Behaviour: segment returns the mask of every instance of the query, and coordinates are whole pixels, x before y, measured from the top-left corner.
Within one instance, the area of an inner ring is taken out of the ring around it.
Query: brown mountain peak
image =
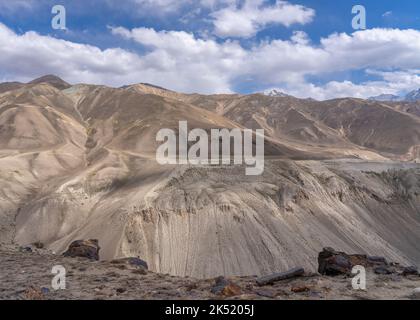
[[[53,75],[49,74],[51,75],[46,75],[35,79],[29,82],[28,84],[34,84],[47,83],[51,85],[60,90],[66,89],[70,87],[71,85],[63,80],[57,76]]]

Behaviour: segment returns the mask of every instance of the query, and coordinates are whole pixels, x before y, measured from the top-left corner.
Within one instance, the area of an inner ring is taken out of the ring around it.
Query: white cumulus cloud
[[[312,43],[304,32],[295,32],[290,40],[263,41],[250,48],[245,48],[237,41],[202,38],[184,31],[157,31],[151,28],[139,28],[129,29],[118,27],[111,30],[114,35],[141,44],[144,48],[142,53],[115,48],[102,50],[98,47],[66,41],[32,32],[18,34],[0,23],[0,43],[5,45],[0,46],[0,77],[12,80],[27,80],[48,73],[56,74],[73,83],[85,82],[118,86],[132,83],[147,82],[182,92],[219,93],[233,92],[237,86],[250,84],[262,89],[275,88],[295,96],[322,99],[348,96],[367,97],[384,93],[397,93],[415,89],[420,86],[420,30],[376,29],[359,31],[349,34],[334,34],[322,39],[319,44]],[[364,72],[374,80],[355,83],[348,81],[334,81],[334,75],[353,71]],[[332,80],[319,84],[314,84],[309,80],[317,77]]]
[[[240,6],[236,3],[220,10],[216,11],[211,14],[213,21],[215,34],[221,37],[243,37],[248,38],[253,36],[270,24],[279,24],[287,27],[293,24],[306,24],[312,21],[315,15],[315,10],[300,5],[290,4],[289,2],[277,0],[274,5],[269,5],[263,0],[246,0],[244,4]]]

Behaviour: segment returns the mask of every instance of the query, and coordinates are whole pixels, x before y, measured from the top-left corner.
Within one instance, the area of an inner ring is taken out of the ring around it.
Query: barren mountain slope
[[[420,117],[420,101],[416,101],[418,102],[398,102],[392,103],[388,102],[384,103],[390,106],[400,111],[407,112],[405,113],[413,114],[419,117]]]
[[[61,184],[56,191],[33,201],[23,208],[18,216],[16,240],[20,243],[42,242],[58,252],[63,252],[73,240],[83,238],[98,238],[102,247],[101,258],[106,259],[122,256],[139,256],[148,262],[153,271],[204,278],[220,275],[238,275],[263,274],[286,270],[297,265],[305,266],[309,270],[315,270],[315,257],[323,246],[334,246],[350,252],[364,252],[402,262],[419,264],[420,219],[418,209],[420,205],[419,166],[350,162],[336,163],[268,161],[264,176],[256,178],[244,177],[244,168],[236,167],[214,169],[190,167],[163,170],[150,161],[129,159],[125,161],[139,172],[127,174],[126,169],[104,164],[94,177],[92,171]]]
[[[319,148],[335,152],[337,157],[353,157],[372,160],[376,160],[382,157],[398,160],[420,160],[420,117],[415,103],[408,104],[386,103],[357,99],[339,99],[321,102],[308,99],[298,99],[290,96],[282,97],[273,97],[257,94],[244,96],[234,95],[214,95],[210,96],[196,95],[178,95],[171,97],[182,100],[222,115],[248,128],[263,128],[270,137],[278,141],[287,142],[290,147],[301,146],[305,151],[318,152]]]
[[[5,93],[0,96],[0,221],[0,241],[11,241],[15,235],[14,226],[16,217],[24,205],[43,190],[48,194],[49,187],[66,176],[70,176],[79,168],[84,167],[84,144],[86,140],[85,128],[71,116],[71,101],[60,93],[57,89],[45,84],[41,84]]]
[[[349,251],[381,255],[394,259],[419,264],[420,219],[419,214],[420,201],[419,168],[413,165],[413,170],[403,166],[353,162],[340,164],[311,162],[296,163],[277,161],[269,161],[264,175],[256,179],[242,176],[240,168],[207,169],[203,168],[193,168],[183,169],[153,193],[152,197],[127,221],[126,238],[121,247],[121,253],[130,256],[139,254],[159,272],[200,277],[211,277],[219,274],[236,275],[262,274],[286,270],[300,264],[311,270],[315,270],[315,257],[322,246],[333,245]]]
[[[322,106],[314,105],[311,109],[315,116],[330,127],[340,131],[347,139],[356,144],[379,152],[392,158],[396,158],[404,156],[409,156],[412,148],[420,145],[420,118],[414,115],[396,110],[384,104],[356,99],[339,99],[324,102]],[[412,155],[411,160],[415,160],[418,155]]]
[[[46,83],[60,90],[66,89],[70,87],[71,87],[71,85],[60,78],[54,75],[46,75],[39,78],[33,80],[28,83],[29,84],[37,84]]]
[[[340,132],[327,126],[320,121],[316,120],[306,112],[300,111],[302,104],[311,104],[315,101],[298,99],[291,97],[270,97],[259,94],[244,96],[234,94],[230,95],[224,94],[218,95],[180,94],[172,91],[143,84],[126,87],[126,90],[153,94],[199,107],[225,117],[247,128],[265,130],[266,139],[280,146],[282,152],[274,152],[274,155],[296,160],[311,159],[350,158],[358,158],[370,160],[384,160],[386,159],[375,151],[354,144],[342,136]]]
[[[349,106],[351,113],[344,104],[334,107],[333,102],[324,107],[288,102],[279,98],[225,96],[230,102],[215,113],[196,106],[187,97],[183,102],[173,96],[163,96],[126,88],[116,89],[101,86],[77,85],[60,91],[49,83],[33,84],[0,94],[0,213],[1,241],[25,244],[39,241],[60,254],[76,239],[96,238],[100,241],[102,259],[126,256],[139,256],[148,262],[153,271],[204,278],[220,275],[245,275],[270,273],[301,265],[313,270],[315,257],[322,247],[331,246],[349,252],[366,252],[373,255],[382,255],[394,261],[420,263],[418,244],[420,240],[420,165],[412,163],[391,163],[376,153],[352,144],[352,130],[339,134],[338,124],[350,123],[350,129],[362,120],[365,114],[360,107]],[[178,120],[187,120],[191,128],[263,127],[274,134],[266,141],[268,151],[264,176],[247,178],[244,166],[213,167],[159,166],[155,160],[156,132],[163,128],[178,129]],[[389,112],[401,114],[404,132],[416,135],[416,117],[390,109],[379,112],[386,120]],[[346,156],[379,160],[375,162],[349,160],[309,161],[315,159],[332,159]],[[385,142],[383,137],[373,134],[372,141]],[[391,127],[385,126],[380,131],[385,135]],[[264,115],[273,113],[275,109],[275,119]],[[300,159],[308,161],[291,161],[286,159]],[[256,108],[259,101],[263,102],[261,108]],[[336,119],[328,112],[337,113]],[[246,111],[247,106],[256,112]]]
[[[209,132],[213,128],[238,128],[242,129],[247,127],[225,117],[198,107],[188,101],[184,102],[177,98],[183,94],[174,94],[177,96],[156,95],[138,91],[139,87],[149,89],[145,92],[166,92],[165,90],[145,85],[137,85],[135,91],[132,87],[119,89],[91,86],[76,86],[64,91],[65,94],[73,98],[76,103],[76,107],[87,124],[90,134],[88,147],[91,147],[91,142],[96,141],[95,150],[101,149],[105,144],[109,149],[115,149],[138,153],[141,148],[141,153],[154,157],[157,148],[156,135],[161,128],[169,128],[178,131],[179,121],[187,121],[189,129],[200,128]],[[313,149],[302,147],[299,143],[293,144],[277,139],[267,137],[265,147],[265,155],[290,159],[331,159],[336,157],[335,149],[327,150]],[[373,154],[372,158],[380,160],[380,156]]]
[[[102,252],[109,257],[115,255],[124,226],[125,217],[118,214],[125,212],[124,206],[129,202],[129,190],[133,192],[134,201],[141,202],[147,193],[155,186],[162,182],[163,177],[168,176],[174,168],[158,166],[154,158],[157,145],[155,139],[157,131],[163,128],[177,129],[179,120],[187,120],[192,129],[196,127],[207,129],[221,127],[234,128],[236,124],[220,116],[178,101],[168,100],[158,96],[129,93],[123,90],[95,86],[79,85],[63,91],[59,91],[45,84],[34,86],[27,86],[25,90],[9,92],[7,98],[13,101],[22,101],[26,99],[32,104],[38,104],[37,109],[47,111],[52,100],[56,98],[55,112],[67,113],[72,124],[83,131],[84,143],[77,145],[84,149],[72,156],[78,157],[77,167],[69,173],[50,180],[47,186],[38,186],[35,181],[31,181],[34,191],[31,195],[31,202],[24,198],[26,203],[19,206],[19,211],[15,218],[17,225],[16,240],[21,243],[30,242],[35,238],[49,244],[54,243],[63,250],[68,243],[76,237],[82,237],[97,232],[95,236],[102,239],[108,248]],[[35,139],[48,152],[60,141],[44,142],[40,136]],[[22,103],[17,108],[20,112],[28,107]],[[281,149],[274,145],[271,150],[284,152],[285,148]],[[113,231],[104,227],[104,224],[110,226]],[[51,139],[58,135],[46,135]],[[14,157],[6,157],[11,162]],[[62,131],[61,136],[67,136]],[[61,130],[59,125],[56,130]]]
[[[24,86],[24,84],[17,82],[7,82],[3,83],[0,83],[0,94],[5,92],[18,89]]]
[[[69,88],[71,85],[64,81],[58,77],[51,75],[47,75],[33,80],[28,83],[28,84],[32,85],[41,84],[49,84],[56,88],[60,90],[67,88]],[[6,92],[16,90],[25,87],[25,84],[20,82],[7,82],[3,83],[0,83],[0,94]]]

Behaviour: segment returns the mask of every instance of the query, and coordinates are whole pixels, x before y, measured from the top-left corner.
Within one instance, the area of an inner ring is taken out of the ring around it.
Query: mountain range
[[[180,93],[143,83],[116,88],[87,84],[72,85],[55,76],[49,75],[26,83],[12,82],[0,84],[0,242],[24,245],[36,242],[57,253],[63,253],[72,241],[80,239],[99,239],[102,260],[124,257],[139,257],[148,262],[150,270],[173,275],[206,278],[222,275],[261,275],[290,269],[298,265],[315,271],[317,254],[327,245],[346,252],[359,252],[414,264],[420,263],[420,141],[420,103],[378,101],[349,98],[318,101],[284,95],[238,94],[205,95]],[[187,120],[190,128],[209,130],[213,128],[265,129],[265,170],[263,176],[246,177],[242,166],[225,166],[159,165],[156,161],[156,133],[163,128],[177,129],[180,120]]]
[[[369,100],[379,101],[400,102],[415,102],[420,101],[420,89],[416,90],[414,90],[410,92],[404,96],[399,96],[391,94],[381,94],[381,95],[369,98]]]

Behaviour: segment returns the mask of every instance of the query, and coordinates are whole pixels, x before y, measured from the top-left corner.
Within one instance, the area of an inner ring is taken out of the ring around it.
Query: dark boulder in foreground
[[[100,249],[98,241],[99,240],[93,239],[89,240],[78,240],[71,243],[68,249],[63,255],[67,257],[79,257],[86,258],[92,260],[99,260],[99,251]]]
[[[404,267],[397,263],[389,262],[383,257],[377,257],[358,254],[349,255],[343,252],[338,252],[331,248],[324,248],[322,252],[319,253],[318,260],[318,272],[323,275],[331,276],[346,275],[350,275],[354,266],[362,266],[366,268],[371,268],[374,273],[380,275],[387,275],[398,274],[404,276],[419,276],[418,268],[415,266]]]
[[[350,274],[353,266],[351,262],[350,256],[342,252],[338,252],[331,248],[324,248],[322,252],[318,255],[318,272],[323,275],[334,276],[344,274]]]
[[[375,267],[379,270],[390,270],[388,267],[387,269],[388,263],[385,258],[381,257],[370,257],[366,255],[357,254],[351,255],[347,254],[343,252],[338,252],[331,248],[324,248],[322,252],[318,255],[318,272],[323,275],[333,276],[342,275],[350,275],[352,270],[354,266],[358,265],[366,267]]]

